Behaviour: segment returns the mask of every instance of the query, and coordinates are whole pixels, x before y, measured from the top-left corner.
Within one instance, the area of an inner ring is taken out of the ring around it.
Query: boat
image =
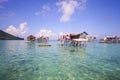
[[[51,44],[47,44],[41,43],[43,44],[38,44],[39,47],[48,47],[53,46]]]

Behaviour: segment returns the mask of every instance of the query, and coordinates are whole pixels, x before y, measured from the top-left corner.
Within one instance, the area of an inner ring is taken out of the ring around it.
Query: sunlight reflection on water
[[[4,41],[0,41],[0,80],[119,80],[120,78],[120,54],[120,44],[109,44],[111,45],[106,44],[90,43],[85,47],[74,47],[58,46],[57,43],[59,42],[55,41],[53,41],[49,42],[53,45],[50,47],[38,47],[38,43],[26,43],[23,41],[11,41],[8,40]]]

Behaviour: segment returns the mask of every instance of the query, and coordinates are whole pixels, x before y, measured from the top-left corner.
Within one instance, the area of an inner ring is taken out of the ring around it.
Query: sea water
[[[57,41],[50,41],[51,47],[39,47],[38,44],[40,43],[33,42],[29,42],[13,40],[1,40],[0,43],[0,80],[120,80],[120,44],[102,44],[95,42],[85,43],[87,44],[83,47],[63,46],[59,46],[59,42]]]

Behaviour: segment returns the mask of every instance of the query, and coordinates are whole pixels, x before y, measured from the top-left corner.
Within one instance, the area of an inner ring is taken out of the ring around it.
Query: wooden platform
[[[78,42],[87,42],[89,40],[87,39],[73,39],[73,41]]]
[[[42,47],[50,47],[52,45],[50,44],[40,44],[37,46]]]

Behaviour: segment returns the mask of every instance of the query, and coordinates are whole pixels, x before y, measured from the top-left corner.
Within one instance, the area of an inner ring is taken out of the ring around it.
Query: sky
[[[98,37],[99,38],[106,36],[110,36],[115,35],[120,36],[120,0],[0,0],[0,29],[5,31],[16,36],[27,38],[26,37],[31,34],[34,35],[38,37],[42,35],[52,37],[50,38],[54,38],[61,33],[79,33],[85,31],[89,34],[89,35]]]

